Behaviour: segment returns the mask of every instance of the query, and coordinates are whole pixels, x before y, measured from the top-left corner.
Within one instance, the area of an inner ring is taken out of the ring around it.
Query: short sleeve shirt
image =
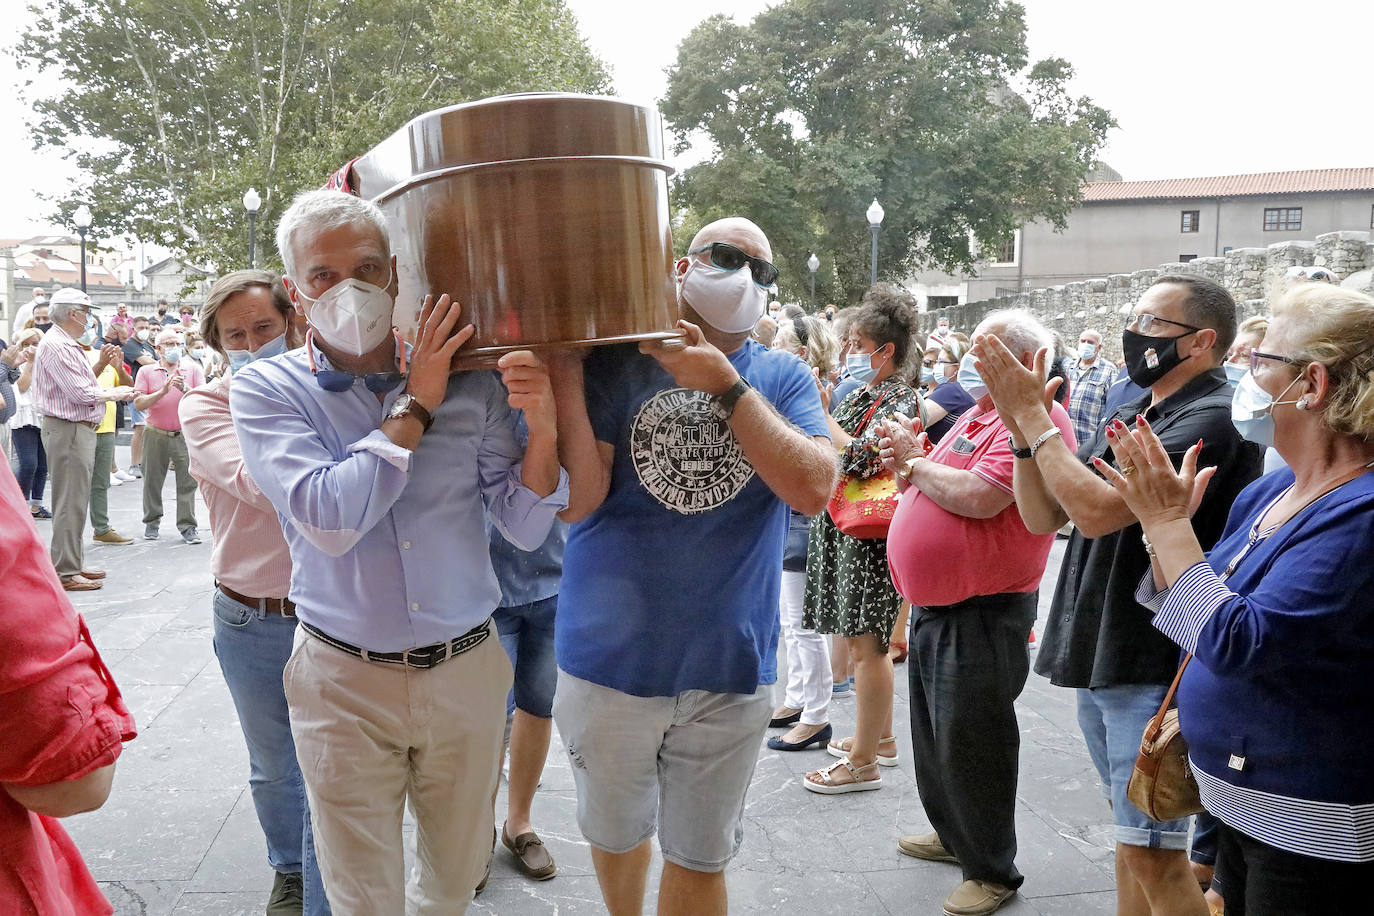
[[[156,353],[153,347],[132,337],[123,345],[124,360],[128,365],[132,374],[136,380],[143,366],[138,362],[139,358],[145,355],[156,361]]]
[[[180,431],[179,405],[185,393],[172,386],[164,397],[145,411],[147,422],[158,429],[172,431]],[[140,394],[150,394],[160,390],[168,375],[168,371],[159,363],[147,365],[135,381],[135,390]],[[188,391],[205,383],[203,370],[191,360],[184,359],[177,364],[176,372],[180,370]]]
[[[928,397],[930,401],[939,405],[947,411],[947,415],[931,425],[927,433],[932,444],[939,444],[966,411],[974,405],[975,401],[962,386],[953,380],[947,380],[936,387]]]
[[[902,493],[888,536],[888,563],[900,595],[920,607],[949,606],[977,596],[1035,591],[1039,587],[1054,535],[1033,535],[1026,529],[1014,501],[992,518],[969,518],[945,510],[914,486]],[[995,411],[980,413],[976,407],[964,413],[945,439],[930,454],[929,461],[969,472],[1010,495],[1013,489],[1013,458],[1007,428]],[[1050,413],[1067,444],[1074,446],[1072,425],[1064,408],[1056,403]]]
[[[727,422],[715,416],[706,393],[678,387],[656,361],[630,346],[598,348],[585,364],[588,410],[597,440],[615,446],[608,497],[592,515],[572,526],[566,550],[555,639],[558,667],[574,676],[636,696],[674,696],[692,688],[721,693],[751,693],[776,679],[777,613],[788,508],[758,476]],[[828,425],[813,378],[805,364],[787,351],[768,349],[751,340],[728,356],[737,371],[790,422],[809,436],[828,436]]]
[[[118,689],[61,586],[11,471],[0,467],[0,578],[5,588],[5,611],[0,617],[0,734],[0,782],[35,787],[80,778],[115,761],[125,742],[135,737],[135,725]],[[111,909],[58,820],[30,812],[0,790],[0,909],[7,913],[109,914]]]
[[[1068,542],[1051,609],[1036,660],[1036,671],[1062,687],[1086,687],[1169,684],[1178,669],[1180,657],[1178,646],[1151,625],[1152,613],[1137,602],[1134,592],[1149,564],[1137,522],[1118,531],[1090,540],[1075,530]],[[1230,507],[1241,490],[1260,475],[1263,454],[1257,446],[1242,439],[1231,421],[1229,383],[1220,368],[1198,376],[1164,401],[1151,407],[1149,393],[1108,415],[1127,421],[1142,413],[1150,423],[1177,467],[1187,449],[1202,439],[1199,467],[1217,466],[1192,523],[1203,550],[1211,549],[1223,531]],[[1080,448],[1078,458],[1089,465],[1092,456],[1110,460],[1105,420],[1091,441]]]

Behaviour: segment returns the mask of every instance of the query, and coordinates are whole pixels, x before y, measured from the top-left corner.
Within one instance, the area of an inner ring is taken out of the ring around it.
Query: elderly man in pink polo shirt
[[[90,299],[80,290],[65,287],[54,294],[48,311],[53,325],[43,337],[34,356],[31,392],[34,410],[43,417],[41,437],[48,461],[53,493],[52,560],[64,588],[70,592],[100,589],[105,571],[84,568],[83,534],[90,496],[98,428],[104,417],[106,401],[128,401],[135,393],[129,387],[100,388],[97,379],[110,360],[104,351],[93,369],[82,346],[96,343],[96,324]]]
[[[144,367],[135,378],[135,407],[147,414],[143,446],[143,492],[145,539],[156,541],[163,512],[162,491],[170,461],[175,472],[177,501],[177,527],[186,545],[200,544],[194,502],[196,483],[190,472],[187,448],[182,433],[178,409],[183,393],[205,384],[203,370],[191,359],[182,360],[183,342],[180,333],[169,327],[158,333],[156,341],[157,362]]]
[[[1034,443],[1022,442],[997,413],[972,354],[964,354],[956,380],[976,401],[932,451],[925,435],[909,425],[888,423],[880,448],[885,465],[897,474],[902,495],[888,535],[889,566],[899,593],[912,603],[909,650],[910,718],[918,792],[934,833],[901,837],[899,850],[914,857],[960,864],[964,879],[945,900],[944,912],[953,916],[980,916],[996,911],[1024,881],[1015,866],[1016,842],[1014,818],[1020,734],[1013,705],[1029,676],[1028,637],[1036,616],[1038,590],[1054,535],[1032,535],[1023,524],[1013,493],[1013,461],[1027,459],[1055,434],[1074,447],[1073,425],[1063,407],[1054,402],[1050,408],[1055,427]],[[990,313],[974,333],[998,337],[1024,365],[1041,367],[1053,338],[1030,312],[1010,310]]]

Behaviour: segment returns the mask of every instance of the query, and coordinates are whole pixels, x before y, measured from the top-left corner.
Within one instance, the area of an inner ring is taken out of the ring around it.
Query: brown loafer
[[[517,868],[523,875],[534,880],[547,880],[555,876],[557,869],[556,864],[538,836],[532,831],[521,834],[512,840],[508,835],[503,823],[501,834],[502,844],[515,856]]]
[[[103,582],[96,580],[89,579],[83,575],[78,574],[61,578],[62,587],[67,591],[87,591],[99,589],[103,587]]]
[[[80,575],[90,580],[100,580],[106,578],[106,572],[103,570],[82,568]]]

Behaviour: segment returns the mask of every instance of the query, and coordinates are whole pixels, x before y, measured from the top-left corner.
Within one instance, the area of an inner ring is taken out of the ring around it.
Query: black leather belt
[[[295,603],[288,598],[256,598],[243,595],[229,588],[221,583],[216,583],[217,589],[231,599],[246,606],[256,607],[263,612],[280,615],[284,617],[295,617]]]
[[[395,652],[379,653],[360,648],[337,639],[302,621],[298,624],[307,633],[331,646],[367,661],[391,664],[399,664],[418,669],[432,668],[447,660],[470,650],[486,641],[489,635],[490,618],[462,635],[446,642]]]

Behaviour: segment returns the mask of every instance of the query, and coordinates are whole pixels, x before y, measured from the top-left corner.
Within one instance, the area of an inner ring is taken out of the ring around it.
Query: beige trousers
[[[52,538],[50,548],[52,562],[60,578],[80,574],[84,564],[83,538],[89,506],[97,436],[94,426],[50,417],[43,417],[41,438],[47,457],[52,493]]]
[[[512,668],[493,628],[482,645],[428,670],[362,660],[311,637],[300,627],[283,678],[297,755],[306,786],[320,871],[334,916],[449,916],[464,913],[486,868],[493,847],[495,797],[502,753],[506,695],[512,684]],[[415,817],[417,866],[410,888],[405,885],[401,819],[407,801]]]

